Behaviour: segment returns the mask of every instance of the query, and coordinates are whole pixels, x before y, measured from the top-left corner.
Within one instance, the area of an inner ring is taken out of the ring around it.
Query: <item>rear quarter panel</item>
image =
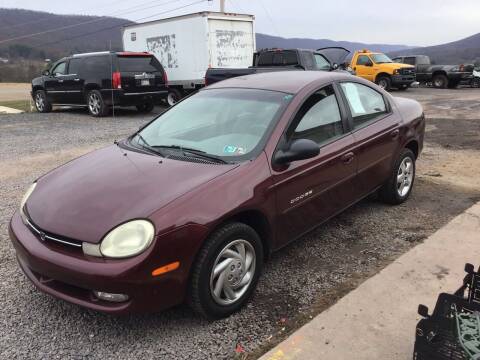
[[[398,97],[391,97],[392,103],[396,110],[402,118],[402,148],[414,139],[418,144],[418,151],[419,155],[423,147],[425,128],[425,119],[423,109],[421,105],[417,101],[410,99]]]

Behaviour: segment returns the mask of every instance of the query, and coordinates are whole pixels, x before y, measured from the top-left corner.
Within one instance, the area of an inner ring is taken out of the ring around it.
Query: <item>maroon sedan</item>
[[[174,106],[127,139],[74,160],[39,178],[28,190],[10,224],[10,234],[20,266],[30,280],[42,291],[75,304],[110,313],[161,310],[186,301],[199,313],[211,318],[225,317],[243,306],[255,289],[264,261],[272,253],[368,195],[377,191],[383,200],[391,204],[403,203],[409,196],[414,183],[415,162],[423,146],[425,122],[421,106],[413,100],[395,98],[368,81],[346,74],[317,72],[291,71],[239,77],[210,86]]]

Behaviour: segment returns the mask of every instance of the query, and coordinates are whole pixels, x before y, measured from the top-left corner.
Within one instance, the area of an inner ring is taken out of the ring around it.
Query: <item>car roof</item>
[[[241,76],[225,80],[208,86],[207,89],[232,88],[245,88],[278,91],[287,93],[296,94],[305,87],[313,83],[318,83],[319,85],[336,80],[351,80],[353,75],[346,73],[318,71],[290,70],[288,71],[282,71],[268,72],[256,74]]]

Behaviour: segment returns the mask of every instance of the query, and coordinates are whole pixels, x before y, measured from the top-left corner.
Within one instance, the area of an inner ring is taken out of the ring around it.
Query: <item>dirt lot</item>
[[[165,358],[197,359],[216,358],[255,358],[353,288],[480,199],[480,89],[438,90],[420,88],[393,94],[417,99],[424,104],[427,116],[426,146],[418,164],[418,176],[412,198],[406,203],[397,207],[386,206],[374,199],[365,200],[276,254],[267,264],[254,297],[244,310],[227,319],[210,323],[196,317],[187,307],[181,306],[159,314],[118,318],[91,312],[39,293],[26,279],[18,268],[14,252],[7,235],[7,222],[17,207],[24,190],[32,180],[46,171],[88,151],[107,145],[135,130],[149,119],[124,110],[117,119],[93,119],[80,111],[58,112],[50,114],[31,114],[0,116],[0,270],[0,296],[3,300],[0,306],[0,358]]]
[[[8,101],[25,100],[29,100],[30,96],[31,84],[27,83],[0,83],[0,102]]]

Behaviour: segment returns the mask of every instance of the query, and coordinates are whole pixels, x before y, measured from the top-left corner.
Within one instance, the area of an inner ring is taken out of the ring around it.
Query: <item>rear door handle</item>
[[[390,134],[393,139],[397,138],[399,134],[399,130],[397,129],[395,130],[393,130]]]
[[[354,154],[353,152],[349,152],[345,154],[341,157],[341,159],[344,164],[348,164],[351,163],[354,158]]]
[[[63,83],[65,81],[61,79],[58,80],[59,83]]]

